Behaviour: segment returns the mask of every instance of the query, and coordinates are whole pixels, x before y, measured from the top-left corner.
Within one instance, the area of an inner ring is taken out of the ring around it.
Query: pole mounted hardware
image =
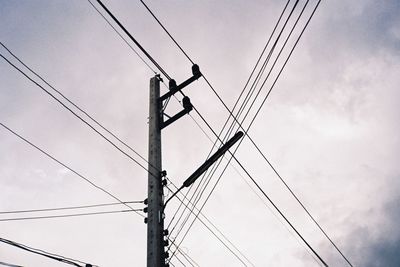
[[[223,145],[209,158],[191,175],[187,178],[179,189],[166,201],[164,205],[164,209],[169,201],[181,191],[184,187],[188,187],[192,185],[196,180],[199,177],[213,164],[221,157],[223,156],[225,152],[229,149],[239,140],[244,136],[243,132],[239,131],[229,140]]]
[[[191,111],[193,107],[188,96],[184,96],[182,100],[183,110],[171,117],[166,115],[164,111],[168,103],[171,96],[178,92],[183,94],[181,90],[202,76],[198,65],[194,64],[192,67],[192,76],[177,86],[175,79],[169,81],[169,91],[160,97],[160,86],[161,78],[158,74],[150,80],[149,118],[149,135],[148,168],[149,172],[148,177],[148,198],[146,199],[145,208],[147,216],[144,220],[147,225],[147,267],[164,267],[169,265],[165,262],[169,256],[164,247],[168,240],[168,231],[164,229],[164,187],[167,183],[166,172],[162,170],[161,151],[161,130],[174,122]],[[164,122],[164,116],[169,118]]]
[[[159,98],[161,102],[172,96],[176,93],[196,80],[197,80],[202,76],[199,66],[196,64],[195,63],[192,67],[192,77],[188,78],[187,80],[183,82],[179,85],[177,85],[175,80],[173,79],[172,78],[169,82],[169,92],[168,92]]]

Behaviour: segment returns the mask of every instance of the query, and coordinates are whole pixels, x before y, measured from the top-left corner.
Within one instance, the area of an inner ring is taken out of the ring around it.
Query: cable
[[[57,215],[42,216],[22,217],[14,218],[0,219],[0,222],[9,221],[17,221],[26,220],[45,219],[56,218],[75,217],[86,216],[91,215],[110,214],[119,213],[130,212],[135,211],[133,212],[143,211],[143,209],[131,209],[127,210],[109,211],[96,212],[84,213],[71,214]]]
[[[206,229],[210,231],[221,243],[226,248],[245,266],[247,266],[247,264],[241,259],[239,255],[234,252],[215,232],[200,218],[198,218],[201,223],[206,227]],[[203,214],[201,215],[220,233],[234,248],[238,251],[240,255],[246,259],[252,266],[256,266],[235,246],[214,224],[210,223],[212,222]],[[176,196],[176,197],[183,205],[187,207],[187,203],[186,205],[183,200],[178,197],[180,196]],[[175,240],[177,239],[175,239],[172,241],[170,246],[175,245]],[[173,192],[168,186],[167,185],[167,189]],[[173,186],[177,188],[175,185]],[[186,198],[183,194],[182,195]],[[179,246],[180,245],[176,246],[179,247]]]
[[[75,266],[80,267],[84,267],[77,263],[78,262],[84,264],[87,266],[91,266],[83,262],[78,260],[75,260],[58,255],[50,253],[45,252],[42,250],[34,249],[29,247],[25,245],[20,244],[13,241],[2,238],[0,238],[0,242],[11,245],[30,252],[36,254],[55,260],[61,262]]]
[[[40,212],[53,211],[65,210],[76,209],[81,209],[97,207],[112,206],[117,205],[121,205],[120,201],[115,203],[107,203],[101,204],[85,205],[81,206],[65,207],[51,208],[35,209],[25,210],[5,211],[0,211],[0,214],[5,214],[24,213]],[[142,201],[124,201],[123,203],[129,204],[142,203],[144,202]]]
[[[12,63],[0,53],[0,56],[8,63],[22,74],[28,79],[44,91],[65,108],[69,111],[76,117],[88,126],[107,141],[108,142],[118,150],[137,164],[146,171],[148,172],[147,168],[145,167],[135,159],[120,148],[114,143],[95,128],[66,105],[52,94],[46,89],[31,78],[25,73],[20,69]]]
[[[125,203],[117,197],[112,194],[108,191],[102,188],[84,176],[65,164],[60,161],[53,156],[48,153],[34,144],[17,133],[8,127],[4,124],[0,122],[0,125],[7,130],[20,139],[45,155],[62,166],[78,176],[79,177],[87,182],[94,187],[105,193],[122,204],[126,206],[131,210],[143,217],[145,217],[144,215],[138,212],[132,208],[132,207]]]
[[[4,266],[13,267],[22,267],[24,266],[13,264],[2,262],[0,262],[0,265]]]
[[[181,50],[188,58],[192,63],[194,62],[187,56],[187,55],[176,41],[169,33],[161,23],[149,9],[143,2],[142,0],[141,1],[150,12],[152,15],[162,27],[178,46]],[[336,249],[344,258],[351,267],[352,265],[349,261],[328,236],[325,231],[321,228],[319,224],[317,224],[318,227],[328,239]],[[229,112],[231,114],[229,115],[234,117],[232,113],[218,94],[203,74],[203,76],[206,82],[210,87],[220,101]],[[305,27],[306,27],[314,14],[321,1],[322,0],[319,0],[308,21]],[[315,218],[311,217],[314,222],[316,223]],[[306,28],[304,28],[300,36],[301,36],[305,29]],[[299,201],[296,195],[295,199]],[[307,211],[306,210],[307,214],[312,215]],[[302,208],[303,207],[305,205],[301,204]],[[288,187],[286,183],[284,185]],[[297,43],[299,39],[295,42]],[[294,50],[292,49],[291,53]]]
[[[99,10],[91,1],[92,0],[88,0],[88,1],[90,4],[97,12],[107,23],[119,36],[130,48],[141,60],[156,76],[157,73],[144,59],[133,47],[133,46],[129,44],[129,43],[119,32],[111,23]]]
[[[171,79],[170,77],[164,70],[151,56],[140,44],[131,34],[121,23],[111,12],[100,0],[96,0],[100,5],[107,13],[118,25],[129,37],[136,45],[147,57],[160,71],[168,80],[172,80]]]
[[[279,39],[293,12],[297,5],[298,1],[296,1],[281,30],[272,48],[264,62],[262,67],[254,81],[239,110],[236,116],[237,119],[243,110],[249,99],[253,91],[257,85],[260,78],[266,66]],[[289,3],[289,0],[285,6],[272,33],[257,62],[250,75],[246,84],[236,102],[233,109],[235,108],[240,98],[248,84],[257,66],[269,43]],[[222,157],[218,162],[218,163],[214,165],[208,173],[208,177],[204,181],[203,187],[197,195],[195,199],[195,204],[199,201],[202,195],[222,161]],[[233,121],[227,132],[222,142],[227,139],[233,130],[234,123]],[[218,140],[229,120],[231,116],[229,116],[224,125],[214,144],[214,146],[217,144]],[[201,184],[206,176],[204,175],[201,180],[196,191],[201,187]],[[185,220],[186,222],[189,218],[189,213]],[[209,155],[211,154],[212,150],[211,148]],[[242,138],[241,142],[244,140]]]
[[[251,72],[251,73],[248,79],[239,96],[236,101],[232,110],[233,111],[234,111],[249,82],[255,71],[270,42],[274,33],[277,28],[286,9],[290,1],[291,0],[288,0],[280,15],[278,20],[272,32],[257,61]],[[213,142],[206,132],[205,132],[197,121],[191,116],[193,120],[194,120],[196,124],[212,143],[214,143],[209,153],[207,157],[208,158],[211,154],[213,150],[213,148],[218,146],[217,145],[218,139],[217,139]],[[230,115],[225,122],[218,136],[222,136],[221,135],[225,128],[231,117]],[[206,176],[204,174],[203,176],[200,180],[194,193],[195,194],[198,189],[199,188],[200,188],[203,181]],[[192,187],[186,192],[185,197],[189,194]],[[228,134],[224,137],[227,138]],[[176,214],[175,212],[174,216],[174,218]],[[178,208],[177,213],[179,210]],[[213,167],[214,168],[215,164]]]
[[[45,92],[51,97],[65,108],[70,112],[76,117],[98,134],[115,148],[126,156],[137,164],[143,169],[147,172],[148,172],[147,168],[140,163],[135,159],[127,153],[124,151],[113,142],[100,132],[94,127],[81,117],[75,112],[60,100],[53,95],[53,94],[38,83],[35,81],[19,68],[6,58],[0,53],[0,55],[6,62],[17,70],[29,80]],[[85,112],[78,107],[69,100],[66,101],[68,101],[82,112],[83,112],[88,116],[94,121],[96,121],[91,117]],[[140,157],[144,159],[141,155],[131,148],[129,148],[133,151]],[[53,88],[53,90],[54,90],[60,94],[62,94],[60,92]],[[120,142],[125,143],[122,141],[116,137]],[[68,99],[64,96],[63,97],[64,99]],[[1,45],[5,46],[1,42]],[[30,70],[34,73],[31,69],[27,68]],[[126,143],[125,145],[129,147]],[[26,66],[25,63],[24,66]]]
[[[173,37],[169,32],[163,25],[160,21],[154,14],[151,10],[145,3],[143,0],[139,0],[158,23],[168,35],[177,46],[191,63],[194,64],[196,64],[193,61],[183,49]]]
[[[96,265],[88,264],[82,261],[73,259],[56,254],[47,252],[46,251],[30,247],[4,238],[0,238],[0,242],[25,250],[29,252],[49,258],[54,260],[68,264],[79,267],[92,266],[98,266]],[[79,264],[84,264],[84,266],[83,266]]]

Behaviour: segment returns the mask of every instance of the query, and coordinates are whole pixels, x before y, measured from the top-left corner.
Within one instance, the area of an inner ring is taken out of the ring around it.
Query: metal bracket
[[[184,109],[168,119],[167,121],[161,121],[160,125],[160,129],[162,129],[166,127],[177,120],[183,116],[187,114],[193,109],[193,105],[191,104],[190,99],[189,97],[185,96],[182,101]]]
[[[196,64],[195,63],[192,67],[192,72],[193,76],[189,78],[185,81],[183,82],[179,85],[177,85],[175,80],[171,79],[169,82],[169,89],[170,91],[160,97],[160,102],[164,101],[165,100],[173,95],[196,80],[198,80],[202,75],[200,71],[199,66]]]

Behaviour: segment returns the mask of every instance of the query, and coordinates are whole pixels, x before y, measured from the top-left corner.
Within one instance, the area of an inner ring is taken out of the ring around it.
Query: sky
[[[400,5],[398,1],[345,0],[341,1],[322,1],[310,23],[250,130],[249,134],[298,197],[354,266],[399,266],[400,262],[400,193],[399,137],[400,61]],[[86,0],[22,1],[0,0],[0,41],[48,82],[146,158],[148,147],[148,114],[149,80],[155,75],[120,38]],[[276,0],[260,1],[226,0],[214,1],[152,0],[148,5],[194,61],[227,105],[232,108],[286,3]],[[117,150],[21,74],[0,57],[0,121],[56,158],[124,201],[144,200],[147,193],[147,172]],[[146,266],[146,227],[142,217],[132,212],[63,218],[11,221],[1,221],[13,217],[57,215],[84,212],[77,211],[19,214],[0,214],[0,236],[29,246],[100,266]],[[227,169],[202,212],[256,266],[321,266],[235,162]],[[0,127],[0,212],[111,203],[115,200]],[[348,266],[332,245],[313,223],[248,140],[244,139],[236,156],[267,194],[329,266]],[[179,83],[191,77],[191,65],[139,1],[104,0],[105,4],[161,66]],[[175,185],[179,185],[205,160],[212,146],[213,134],[194,111],[162,131],[162,165]],[[199,266],[244,266],[197,220],[181,245],[182,250],[193,258]],[[219,132],[229,114],[202,78],[183,90],[215,131]],[[61,263],[0,243],[0,262],[23,266],[66,266]],[[296,38],[317,1],[311,1],[295,33]],[[179,202],[173,199],[166,211],[166,225],[171,220]],[[165,111],[172,116],[182,108],[173,97]],[[255,103],[257,108],[273,82],[271,78]],[[85,209],[86,212],[126,209],[121,205],[100,209]],[[0,53],[15,64],[22,66],[1,46]],[[146,162],[124,148],[127,153],[146,166]],[[307,1],[300,0],[295,15]],[[175,257],[171,262],[176,266],[182,266]],[[135,208],[143,208],[143,204],[131,204]],[[287,46],[292,47],[295,39],[291,38]],[[212,181],[223,171],[220,167]],[[248,117],[254,117],[255,108]]]

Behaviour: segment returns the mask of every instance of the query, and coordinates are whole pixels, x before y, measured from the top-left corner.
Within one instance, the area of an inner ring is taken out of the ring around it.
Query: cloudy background
[[[398,1],[347,0],[322,2],[250,133],[255,141],[318,221],[355,266],[400,266],[400,193],[399,139],[400,23]],[[0,40],[51,84],[91,114],[143,155],[147,157],[148,86],[153,74],[103,20],[87,1],[22,1],[0,0]],[[200,67],[229,107],[233,106],[286,1],[210,1],[154,0],[147,3]],[[0,121],[123,200],[144,200],[147,190],[147,176],[145,171],[124,156],[1,59],[0,64]],[[0,237],[101,266],[146,266],[146,227],[142,218],[133,213],[55,219],[0,222]],[[203,211],[256,266],[318,266],[302,244],[266,206],[248,186],[249,179],[230,166]],[[0,211],[83,205],[114,202],[111,198],[0,128]],[[345,262],[305,214],[251,145],[245,140],[236,155],[269,195],[330,266],[346,266]],[[170,75],[179,82],[191,76],[190,64],[138,1],[113,0],[104,2]],[[180,184],[207,156],[211,143],[188,115],[163,131],[163,165],[174,184]],[[242,266],[239,262],[197,221],[181,247],[201,266]],[[185,90],[192,102],[216,130],[220,130],[228,114],[201,78]],[[0,243],[0,261],[26,266],[62,266],[66,265]],[[172,99],[167,111],[172,114],[180,109],[176,101]],[[178,203],[174,201],[166,212],[168,223]],[[192,116],[211,135],[194,111]],[[0,53],[10,59],[10,55],[1,46]],[[1,219],[13,217],[2,214]]]

